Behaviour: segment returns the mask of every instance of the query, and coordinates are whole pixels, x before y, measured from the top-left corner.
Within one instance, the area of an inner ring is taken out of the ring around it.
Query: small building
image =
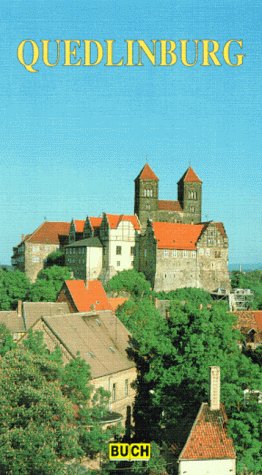
[[[92,310],[100,311],[105,310],[112,310],[112,308],[108,298],[101,282],[97,280],[92,280],[88,281],[82,280],[66,280],[63,285],[62,288],[57,297],[57,302],[64,302],[68,305],[70,312],[88,312]]]
[[[110,411],[120,413],[125,418],[130,418],[131,410],[134,400],[135,392],[133,385],[136,378],[136,370],[135,363],[128,358],[128,351],[131,335],[122,323],[117,318],[112,311],[100,311],[96,312],[89,312],[43,317],[35,323],[32,329],[42,331],[44,336],[44,340],[49,350],[53,351],[57,345],[62,351],[63,359],[65,363],[76,357],[78,353],[89,364],[92,378],[91,383],[96,389],[102,387],[111,393],[109,408]]]
[[[139,270],[143,272],[152,285],[155,291],[170,291],[178,288],[189,287],[201,288],[210,291],[218,287],[222,287],[226,289],[230,289],[230,283],[228,269],[228,240],[224,227],[222,223],[210,222],[198,224],[191,224],[160,222],[154,222],[148,221],[146,232],[141,238],[140,249]]]
[[[214,366],[210,368],[210,403],[202,403],[196,418],[184,447],[178,458],[179,470],[179,475],[236,475],[236,454],[234,448],[232,439],[228,436],[226,426],[227,418],[224,406],[220,402],[220,368]]]
[[[63,246],[68,242],[68,238],[70,223],[66,222],[51,222],[45,221],[31,234],[22,237],[22,241],[17,246],[13,248],[12,265],[14,268],[20,270],[26,274],[29,279],[33,282],[35,281],[39,272],[43,269],[46,258],[49,254]]]
[[[244,337],[244,343],[245,347],[254,350],[260,345],[262,344],[262,311],[256,310],[244,310],[240,311],[235,311],[233,312],[237,319],[237,327],[238,329]]]
[[[103,247],[101,242],[98,237],[89,237],[81,240],[73,241],[69,245],[65,246],[65,265],[69,267],[72,271],[76,279],[85,279],[89,280],[94,279],[98,279],[101,275],[103,263]]]

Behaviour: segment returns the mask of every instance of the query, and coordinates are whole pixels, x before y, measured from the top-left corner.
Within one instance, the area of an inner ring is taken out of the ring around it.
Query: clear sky
[[[261,262],[261,149],[261,99],[262,69],[261,26],[262,0],[144,0],[117,0],[1,0],[0,22],[2,34],[0,45],[1,62],[0,89],[1,124],[0,129],[0,212],[1,218],[0,263],[9,264],[13,246],[20,242],[21,234],[30,233],[44,220],[65,221],[99,215],[104,211],[111,213],[133,213],[134,179],[147,160],[160,179],[160,199],[177,199],[177,182],[190,164],[203,181],[203,220],[224,221],[229,238],[231,263]],[[170,67],[153,67],[146,58],[144,67],[62,67],[47,68],[39,60],[39,73],[29,74],[17,60],[17,46],[23,40],[30,38],[38,42],[42,39],[77,39],[116,40],[116,57],[124,51],[124,39],[143,39],[148,42],[152,39],[216,39],[222,44],[229,39],[243,39],[244,64],[240,67],[185,67],[180,64]]]

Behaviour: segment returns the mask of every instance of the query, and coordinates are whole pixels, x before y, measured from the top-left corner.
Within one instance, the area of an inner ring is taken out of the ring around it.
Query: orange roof
[[[75,230],[78,233],[82,233],[84,230],[85,220],[74,220]]]
[[[248,310],[243,310],[241,311],[234,311],[233,313],[237,316],[238,322],[237,326],[240,331],[253,329],[261,333],[262,329],[262,311]]]
[[[99,228],[101,224],[102,220],[102,218],[100,217],[89,217],[90,225],[91,223],[92,228]]]
[[[204,226],[203,224],[185,224],[177,223],[157,222],[153,222],[152,225],[155,237],[157,241],[157,247],[160,249],[174,249],[191,250],[195,250],[197,241],[200,236]]]
[[[232,440],[227,434],[225,424],[227,418],[223,404],[219,411],[211,411],[207,403],[203,403],[201,406],[186,443],[179,457],[179,460],[197,460],[228,459],[235,459],[236,456]]]
[[[195,172],[190,166],[186,171],[181,178],[178,183],[182,181],[185,182],[195,182],[202,183],[202,182]]]
[[[107,219],[109,224],[109,227],[112,229],[116,229],[120,223],[120,222],[125,221],[131,222],[132,223],[135,230],[140,230],[140,224],[136,215],[116,215],[106,214]]]
[[[117,308],[124,304],[128,299],[127,297],[113,297],[115,298],[110,298],[108,299],[112,308],[114,312],[118,309]]]
[[[159,200],[158,203],[158,209],[161,210],[179,211],[183,211],[182,210],[180,203],[178,201],[164,200]]]
[[[158,177],[156,175],[148,164],[146,163],[140,172],[136,179],[148,180],[152,180],[159,181]]]
[[[59,236],[63,235],[69,235],[70,223],[66,222],[50,222],[46,221],[39,226],[26,240],[27,242],[38,243],[55,244],[59,244]]]
[[[78,312],[82,312],[94,310],[112,310],[112,309],[107,296],[101,282],[97,280],[88,281],[86,286],[84,280],[66,280],[65,283]]]

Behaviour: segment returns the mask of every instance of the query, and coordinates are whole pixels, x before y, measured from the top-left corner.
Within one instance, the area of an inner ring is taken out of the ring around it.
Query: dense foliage
[[[262,270],[255,270],[257,271],[243,272],[235,271],[231,272],[231,282],[232,288],[238,288],[251,289],[254,293],[254,300],[252,303],[252,309],[262,309]]]
[[[55,265],[54,266],[41,270],[38,275],[36,282],[32,285],[27,298],[31,301],[55,301],[59,292],[60,291],[65,280],[72,278],[71,275],[71,271],[67,267],[63,267]]]
[[[257,473],[262,470],[261,459],[259,452],[261,448],[259,423],[261,416],[261,405],[256,402],[245,404],[243,389],[258,390],[261,386],[261,374],[258,366],[240,352],[237,342],[242,337],[234,328],[235,321],[233,316],[227,312],[226,307],[221,303],[205,306],[201,309],[192,303],[182,304],[176,301],[171,301],[170,315],[167,320],[160,316],[151,301],[144,299],[140,301],[129,301],[119,309],[118,316],[133,334],[133,357],[137,363],[139,374],[137,385],[137,394],[135,410],[136,434],[139,439],[154,440],[160,443],[165,440],[169,443],[175,443],[178,447],[182,446],[202,402],[208,401],[209,379],[209,366],[216,365],[221,367],[221,398],[230,419],[230,429],[237,451],[239,469],[246,468]]]
[[[17,303],[21,298],[23,301],[26,297],[30,287],[30,282],[24,273],[19,271],[20,270],[11,271],[0,269],[0,310],[8,310],[17,308]]]
[[[50,267],[54,265],[61,266],[65,266],[65,252],[61,249],[57,249],[48,255],[45,261],[45,263],[44,267],[46,268]]]
[[[76,461],[85,456],[94,457],[98,452],[104,454],[108,441],[115,431],[111,429],[103,430],[100,421],[102,416],[106,413],[109,394],[103,391],[92,392],[90,385],[90,371],[88,365],[79,357],[63,366],[60,352],[57,348],[53,353],[49,353],[43,341],[43,336],[41,332],[30,332],[29,337],[24,344],[5,352],[0,362],[0,474],[39,475],[65,474],[67,466],[66,462],[72,460]]]
[[[133,297],[140,297],[144,296],[149,295],[150,291],[150,283],[146,279],[143,273],[137,271],[133,269],[125,270],[120,272],[109,280],[105,287],[107,292],[113,292],[118,294],[122,292],[126,292],[133,295]]]

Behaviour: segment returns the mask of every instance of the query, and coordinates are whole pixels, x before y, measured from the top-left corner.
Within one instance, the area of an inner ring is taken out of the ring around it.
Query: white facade
[[[179,475],[236,475],[236,463],[234,459],[214,459],[212,460],[181,460],[179,463]]]

